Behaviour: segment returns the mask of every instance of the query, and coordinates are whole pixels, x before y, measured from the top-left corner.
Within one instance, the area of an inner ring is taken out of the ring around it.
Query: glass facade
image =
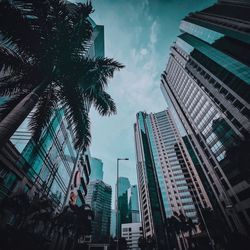
[[[18,162],[16,163],[17,167],[23,169],[26,173],[28,178],[33,182],[35,186],[40,187],[43,193],[50,196],[61,206],[63,205],[73,168],[76,158],[76,152],[74,148],[72,134],[63,113],[63,109],[58,109],[55,113],[48,127],[44,131],[38,145],[32,140],[30,132],[27,132],[27,128],[26,126],[29,121],[28,117],[13,136],[11,139],[16,148],[22,156]]]
[[[91,181],[99,179],[99,180],[103,180],[103,162],[99,159],[92,157],[91,158],[91,172],[90,179]]]
[[[186,33],[181,35],[180,34],[179,38],[191,46],[195,49],[202,53],[202,54],[218,64],[229,72],[233,74],[240,79],[245,82],[249,85],[250,83],[250,68],[246,65],[245,65],[231,57],[223,53],[204,42]]]
[[[129,211],[129,223],[136,223],[140,222],[139,207],[138,198],[138,194],[137,185],[133,185],[128,189],[128,193]]]
[[[118,180],[118,234],[120,237],[121,233],[121,224],[125,223],[129,223],[129,208],[128,195],[128,191],[131,185],[129,179],[125,177],[119,177]]]
[[[159,184],[161,191],[163,202],[165,210],[166,216],[169,217],[173,214],[172,211],[171,207],[169,203],[168,195],[166,185],[162,171],[160,159],[158,153],[157,146],[156,146],[154,137],[153,130],[150,120],[150,118],[148,115],[145,120],[147,125],[149,138],[151,148],[154,160],[157,176],[159,183]]]
[[[137,113],[137,121],[134,127],[137,162],[137,172],[141,215],[144,237],[154,236],[156,240],[156,244],[158,249],[167,249],[166,234],[164,225],[166,216],[161,193],[160,189],[160,185],[157,177],[156,168],[151,147],[150,144],[148,127],[147,126],[147,116],[144,112]]]
[[[94,212],[94,218],[91,224],[92,224],[92,242],[98,243],[98,242],[102,243],[106,243],[109,242],[110,233],[111,213],[111,204],[112,190],[111,186],[107,185],[103,181],[99,180],[94,180],[96,181],[91,181],[88,186],[88,192],[86,198],[86,203],[89,204]]]

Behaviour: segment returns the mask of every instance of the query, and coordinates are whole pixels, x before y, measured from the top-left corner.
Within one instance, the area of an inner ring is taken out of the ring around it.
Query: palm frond
[[[86,46],[90,40],[93,32],[93,28],[89,19],[89,15],[94,11],[91,2],[86,2],[88,3],[79,3],[74,5],[72,4],[70,16],[73,24],[73,27],[70,47],[71,45],[71,51],[73,51],[72,56],[78,56],[82,57],[85,52],[87,51]]]
[[[65,110],[65,116],[69,124],[72,128],[73,133],[74,137],[74,144],[77,149],[84,150],[89,146],[91,140],[90,129],[90,123],[88,115],[88,113],[85,108],[85,104],[83,99],[79,88],[74,87],[72,88],[64,86],[61,90],[60,96],[63,106]]]
[[[35,108],[35,110],[31,117],[29,124],[29,127],[33,134],[33,138],[37,141],[40,137],[43,130],[49,122],[58,104],[58,95],[57,90],[50,85],[44,92],[42,96],[40,97],[38,102]]]
[[[23,91],[27,92],[35,87],[40,83],[41,79],[43,79],[41,74],[34,69],[28,68],[27,71],[22,72],[18,72],[10,74],[9,74],[0,78],[0,96],[9,96],[16,95],[18,92]]]
[[[0,71],[2,71],[2,73],[6,73],[6,71],[10,72],[20,70],[25,64],[25,63],[23,59],[19,54],[12,50],[4,47],[2,46],[0,46]]]
[[[99,85],[103,87],[107,86],[108,82],[109,79],[113,77],[115,71],[121,69],[125,66],[120,63],[112,59],[106,58],[99,58],[95,59],[85,58],[78,58],[78,60],[74,61],[73,68],[68,68],[67,70],[74,71],[74,74],[77,79],[78,77],[78,81],[74,81],[77,82],[83,90],[85,90],[94,86]]]
[[[9,47],[13,47],[17,45],[20,53],[29,53],[33,51],[33,48],[36,48],[39,43],[39,37],[37,34],[32,28],[28,17],[22,14],[22,11],[15,6],[15,1],[11,2],[12,1],[0,1],[0,30],[2,35],[5,40],[9,42],[8,45]]]
[[[17,75],[8,75],[1,78],[0,79],[0,96],[10,96],[14,95],[20,91],[21,91],[20,85],[20,81],[22,77],[23,76]]]
[[[89,100],[90,104],[93,104],[95,108],[99,113],[100,115],[104,116],[108,115],[109,116],[113,114],[116,114],[117,111],[115,102],[113,100],[110,95],[106,92],[102,90],[94,89],[84,93],[83,95],[87,97],[84,97]]]
[[[23,91],[18,93],[17,94],[12,96],[5,101],[4,104],[0,106],[0,120],[3,120],[14,107],[29,93]]]
[[[115,60],[111,58],[105,58],[99,57],[95,59],[96,64],[98,69],[103,76],[104,77],[108,78],[112,78],[114,76],[114,72],[121,69],[125,67],[124,65]]]

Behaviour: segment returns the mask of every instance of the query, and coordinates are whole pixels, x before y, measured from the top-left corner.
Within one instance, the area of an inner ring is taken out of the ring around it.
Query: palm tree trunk
[[[53,73],[55,70],[55,66],[50,76],[45,79],[30,93],[21,100],[9,113],[0,123],[0,149],[4,146],[15,132],[25,119],[35,106],[38,101],[39,98],[48,85],[51,81],[52,79]]]
[[[1,143],[0,148],[2,148],[7,142],[21,124],[32,110],[37,102],[39,98],[40,97],[33,92],[35,91],[33,91],[26,96],[25,96],[23,100],[21,100],[11,112],[1,121],[0,126],[0,141]]]

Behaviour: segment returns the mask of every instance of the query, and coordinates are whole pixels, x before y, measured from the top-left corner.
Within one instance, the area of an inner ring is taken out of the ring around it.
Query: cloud
[[[154,47],[158,40],[159,25],[158,23],[155,19],[150,28],[150,43],[149,48],[150,46],[153,50],[154,48]]]
[[[155,44],[156,43],[158,39],[156,38],[158,37],[159,25],[155,19],[154,22],[152,24],[150,31],[150,40],[151,44]]]
[[[141,55],[147,55],[148,54],[148,50],[146,48],[142,48],[140,52]]]

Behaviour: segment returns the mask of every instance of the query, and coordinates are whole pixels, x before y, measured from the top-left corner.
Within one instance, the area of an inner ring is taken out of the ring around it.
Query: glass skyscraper
[[[129,189],[131,184],[130,183],[129,179],[125,177],[119,177],[118,180],[118,221],[118,235],[120,238],[121,234],[121,224],[130,222],[129,221],[129,212],[128,195],[128,189]]]
[[[91,208],[94,213],[94,218],[91,224],[92,224],[92,242],[98,243],[98,242],[102,243],[107,242],[109,242],[110,231],[111,215],[111,204],[112,190],[111,186],[106,184],[101,180],[94,180],[89,183],[88,188],[88,192],[86,198],[86,203],[90,205]]]
[[[248,1],[222,0],[216,4],[199,12],[192,13],[181,21],[180,28],[182,32],[171,49],[169,60],[165,71],[162,76],[161,89],[169,105],[175,108],[188,134],[188,138],[199,159],[203,172],[208,182],[214,207],[218,207],[231,229],[244,233],[249,232],[250,220],[250,184],[237,166],[230,167],[227,160],[229,149],[239,146],[250,135],[250,62],[249,58],[250,50],[250,37],[249,33],[250,27],[250,5]]]
[[[129,223],[138,223],[140,222],[139,207],[138,196],[138,192],[137,185],[132,185],[128,190],[128,199],[129,219]]]
[[[211,207],[211,204],[191,158],[184,142],[175,124],[171,113],[167,110],[153,114],[139,113],[138,116],[142,116],[145,122],[147,130],[147,138],[150,150],[152,152],[151,157],[158,181],[166,217],[169,218],[173,215],[182,213],[187,217],[192,219],[193,222],[198,222],[197,208]],[[140,188],[140,198],[142,213],[142,221],[146,221],[146,205],[144,209],[144,203],[145,203],[143,196],[144,190],[143,185]],[[141,169],[138,166],[138,181],[142,175]],[[148,227],[144,225],[144,230]]]
[[[116,228],[116,211],[117,210],[113,209],[111,211],[111,218],[110,231],[110,235],[113,237],[115,237],[117,233]]]
[[[91,168],[91,173],[90,178],[91,182],[93,180],[103,180],[103,164],[102,160],[101,160],[97,158],[91,157],[91,162],[90,160]]]
[[[141,112],[137,114],[136,124],[134,124],[135,146],[136,150],[137,170],[139,197],[141,216],[143,232],[145,238],[150,237],[154,237],[156,242],[157,249],[167,249],[167,235],[165,229],[165,211],[162,197],[159,184],[160,182],[156,169],[156,167],[153,156],[153,148],[151,147],[150,136],[152,137],[150,130],[148,126],[150,122],[148,117],[146,113]]]

